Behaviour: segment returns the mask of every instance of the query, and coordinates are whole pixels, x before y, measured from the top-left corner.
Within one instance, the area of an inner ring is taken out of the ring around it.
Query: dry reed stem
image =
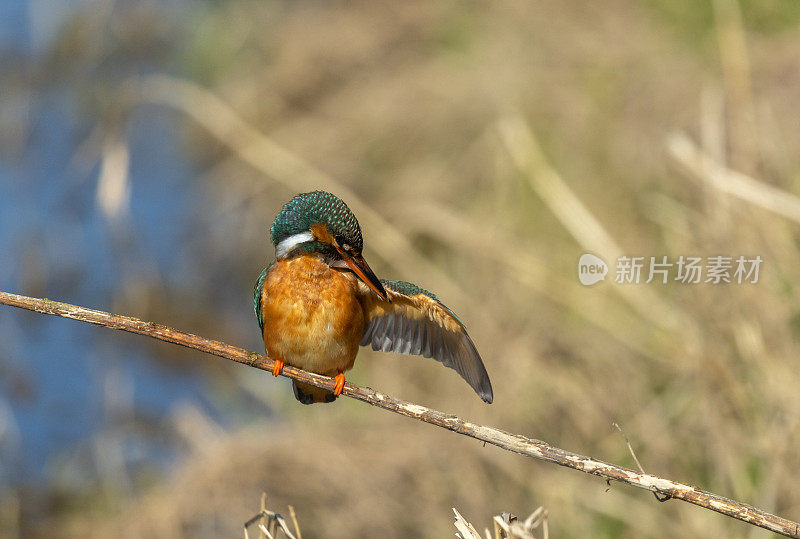
[[[454,508],[452,508],[455,518],[454,525],[459,532],[455,535],[461,539],[482,539],[480,535],[471,523],[470,523]]]
[[[544,442],[466,421],[456,416],[397,399],[369,388],[346,382],[342,394],[381,408],[467,436],[528,457],[553,463],[604,478],[608,481],[618,481],[659,494],[664,497],[679,499],[786,536],[800,538],[800,524],[769,513],[761,509],[683,484],[653,475],[641,473],[552,446]],[[272,371],[274,364],[268,357],[221,342],[182,332],[163,325],[51,300],[0,292],[0,303],[44,314],[67,318],[142,335],[198,350],[266,371]],[[286,365],[283,370],[283,376],[329,390],[333,390],[333,379]]]
[[[542,530],[542,539],[549,539],[548,514],[547,510],[541,506],[534,511],[523,521],[508,513],[504,513],[493,518],[495,539],[535,539],[534,530],[541,526]]]
[[[774,213],[781,215],[795,222],[800,224],[800,197],[757,180],[747,175],[727,168],[702,151],[684,133],[675,133],[668,138],[666,142],[668,151],[678,164],[694,177],[716,189]]]
[[[727,103],[727,116],[730,126],[729,130],[731,146],[730,160],[734,167],[750,171],[756,167],[758,160],[758,146],[757,127],[751,76],[751,69],[740,5],[735,0],[712,0],[712,4],[723,78]]]
[[[615,422],[611,424],[622,434],[622,435],[626,442],[627,447],[638,468],[641,473],[645,473],[643,468],[634,451],[631,445],[630,441],[628,437],[619,425]]]
[[[302,539],[302,535],[300,530],[298,521],[294,507],[290,504],[288,507],[290,514],[294,526],[296,538],[298,539]]]
[[[266,493],[262,493],[260,501],[260,509],[258,513],[246,521],[243,526],[244,535],[245,539],[249,539],[248,528],[254,524],[259,530],[259,537],[265,537],[268,539],[277,539],[277,533],[279,529],[284,534],[287,539],[301,539],[300,535],[296,536],[290,531],[286,522],[283,516],[267,509],[266,504]],[[293,508],[289,506],[290,511],[294,520],[295,529],[299,534],[299,530]]]

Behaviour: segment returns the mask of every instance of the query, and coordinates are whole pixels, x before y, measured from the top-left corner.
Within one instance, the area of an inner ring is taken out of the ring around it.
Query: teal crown
[[[360,226],[355,216],[343,201],[331,193],[320,191],[316,191],[308,193],[301,193],[292,198],[282,209],[270,229],[272,241],[276,246],[283,240],[294,235],[309,231],[313,224],[322,223],[326,225],[330,234],[335,238],[340,245],[348,244],[357,252],[361,252],[363,248],[363,241]]]

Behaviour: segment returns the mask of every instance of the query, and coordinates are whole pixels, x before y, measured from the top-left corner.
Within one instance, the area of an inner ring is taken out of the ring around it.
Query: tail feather
[[[303,404],[326,403],[330,403],[336,400],[337,397],[332,392],[311,385],[298,382],[293,380],[293,389],[296,399]]]

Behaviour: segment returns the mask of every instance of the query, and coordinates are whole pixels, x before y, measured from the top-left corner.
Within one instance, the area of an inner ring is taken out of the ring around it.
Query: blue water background
[[[187,294],[186,285],[203,277],[198,251],[181,247],[203,230],[192,230],[205,221],[197,215],[208,201],[183,145],[176,114],[154,107],[138,109],[122,129],[130,152],[130,207],[124,222],[113,224],[96,203],[99,161],[86,168],[76,156],[95,126],[78,93],[57,84],[40,86],[26,95],[24,111],[0,93],[0,110],[21,116],[23,142],[16,150],[0,153],[0,290],[47,297],[103,310],[112,310],[114,299],[131,275],[155,280],[165,289]],[[122,419],[110,416],[117,386],[131,393],[130,410],[122,410],[143,421],[161,422],[179,406],[191,404],[225,427],[232,407],[246,408],[253,403],[227,399],[224,408],[212,399],[217,389],[204,370],[157,363],[143,339],[63,319],[0,307],[0,485],[48,483],[79,455],[92,452],[93,440]],[[0,0],[0,58],[14,59],[6,72],[32,65],[45,54],[63,22],[88,2]],[[154,439],[151,432],[124,436],[130,461],[169,467],[179,454],[169,441]],[[254,324],[247,310],[247,291],[236,281],[215,299],[220,317],[232,324]],[[257,342],[255,325],[252,341],[237,344],[250,347]],[[87,483],[93,480],[91,471],[79,474]]]

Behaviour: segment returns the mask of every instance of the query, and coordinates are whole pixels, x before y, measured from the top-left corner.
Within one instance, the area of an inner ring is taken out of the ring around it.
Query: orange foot
[[[335,382],[333,394],[338,397],[342,392],[344,387],[345,381],[345,375],[340,369],[337,374],[334,378]]]
[[[276,377],[280,375],[283,369],[284,365],[284,361],[280,360],[274,360],[274,366],[272,372],[273,376],[277,376]]]

